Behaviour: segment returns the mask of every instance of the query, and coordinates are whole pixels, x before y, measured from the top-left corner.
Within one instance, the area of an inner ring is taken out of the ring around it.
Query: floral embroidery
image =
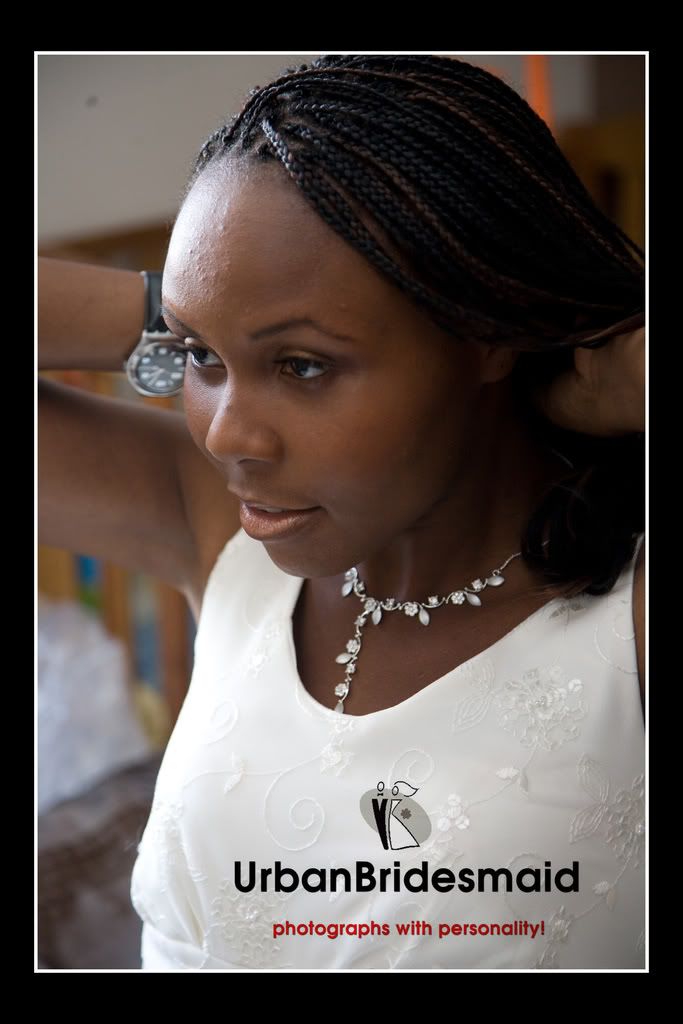
[[[456,793],[451,793],[445,802],[429,815],[434,822],[434,828],[427,842],[414,852],[415,865],[426,859],[432,867],[442,864],[448,859],[451,864],[464,854],[459,847],[460,837],[470,826],[470,819],[466,811],[466,807],[461,797]]]
[[[448,798],[448,805],[443,815],[437,820],[437,827],[442,831],[447,831],[454,825],[460,829],[464,829],[468,828],[470,824],[470,820],[464,812],[461,798],[456,794],[450,794]]]
[[[264,666],[271,658],[274,647],[274,641],[280,637],[283,631],[283,626],[281,622],[277,621],[271,623],[263,630],[261,643],[252,653],[247,661],[246,668],[247,673],[251,678],[255,678],[262,670]]]
[[[356,726],[356,721],[353,717],[345,715],[334,714],[333,718],[330,720],[331,724],[331,731],[336,735],[340,735],[344,733],[349,733],[355,730]]]
[[[528,781],[526,773],[524,769],[520,769],[515,766],[507,766],[496,771],[496,776],[504,780],[515,781],[519,788],[526,792],[528,789]]]
[[[633,858],[635,868],[640,865],[643,850],[645,829],[644,816],[644,793],[643,776],[639,775],[635,780],[630,791],[622,789],[617,794],[614,800],[610,805],[606,815],[607,829],[606,840],[620,862],[627,862]]]
[[[209,927],[204,936],[203,951],[217,958],[235,962],[246,967],[259,968],[271,966],[278,958],[282,948],[273,937],[272,923],[281,920],[283,904],[290,898],[290,894],[258,891],[242,893],[224,880],[219,887],[219,892],[211,902]]]
[[[612,801],[607,800],[610,786],[608,776],[600,764],[584,754],[578,762],[577,768],[580,784],[593,800],[589,806],[580,810],[570,822],[570,842],[574,843],[587,838],[596,833],[604,822],[605,828],[604,840],[609,845],[618,861],[625,864],[632,860],[635,868],[640,866],[643,851],[645,830],[644,813],[644,777],[641,773],[635,779],[630,790],[620,789]]]
[[[604,901],[609,910],[613,910],[616,903],[616,886],[607,881],[603,881],[599,882],[593,886],[593,892],[597,895],[605,898]]]
[[[579,680],[571,680],[568,684],[564,684],[562,668],[556,665],[545,671],[535,668],[523,673],[521,681],[509,681],[495,696],[495,703],[500,711],[499,722],[505,729],[519,735],[522,746],[537,746],[544,750],[553,750],[578,737],[579,729],[575,723],[585,717],[586,711],[584,704],[577,695],[580,691]]]
[[[325,746],[321,752],[321,773],[328,772],[338,776],[341,772],[353,759],[354,755],[343,750],[340,743],[332,741]]]
[[[182,804],[178,801],[166,801],[155,799],[142,842],[143,847],[148,845],[156,854],[156,860],[161,892],[166,892],[171,878],[171,869],[178,868],[185,869],[186,863],[183,855],[180,822],[182,811]]]
[[[247,663],[246,669],[249,675],[253,677],[258,674],[268,659],[268,655],[261,648],[252,654]]]
[[[462,674],[465,678],[465,685],[469,692],[455,704],[451,730],[456,733],[473,728],[479,724],[488,712],[494,691],[495,669],[493,662],[487,658],[462,667]]]
[[[188,875],[195,882],[207,882],[207,876],[191,864],[183,842],[180,822],[184,807],[180,801],[164,800],[157,796],[154,800],[142,840],[137,848],[139,857],[134,866],[130,890],[131,902],[141,919],[162,930],[167,915],[155,911],[145,900],[145,889],[141,880],[141,872],[150,873],[154,876],[160,893],[167,893],[172,880],[179,875]]]
[[[570,928],[573,921],[573,916],[566,913],[564,906],[560,906],[559,910],[553,916],[550,921],[550,930],[552,941],[562,942],[566,942],[568,937]]]
[[[536,961],[533,967],[543,969],[554,969],[558,967],[558,960],[559,946],[567,942],[571,928],[575,918],[572,914],[567,913],[566,909],[562,904],[546,924],[549,940],[540,957]]]

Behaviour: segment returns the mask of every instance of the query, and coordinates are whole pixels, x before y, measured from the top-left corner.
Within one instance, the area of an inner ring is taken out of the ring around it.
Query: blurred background
[[[129,882],[137,846],[148,815],[160,759],[191,678],[195,626],[184,596],[158,581],[87,556],[39,545],[37,620],[38,679],[38,967],[44,969],[140,968],[140,922],[129,901]],[[319,52],[264,54],[36,54],[38,255],[141,270],[161,269],[182,190],[204,139],[242,107],[250,90],[277,77],[288,66],[313,60]],[[525,98],[550,127],[558,143],[600,208],[645,249],[645,54],[450,54],[500,76]],[[129,388],[125,375],[74,370],[41,374],[79,388],[182,411],[182,398],[146,399]]]

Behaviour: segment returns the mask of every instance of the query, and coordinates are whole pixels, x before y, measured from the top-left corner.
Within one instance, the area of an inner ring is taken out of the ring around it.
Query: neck
[[[447,491],[419,521],[356,567],[370,597],[421,601],[432,595],[442,596],[480,577],[484,578],[519,551],[524,528],[547,487],[571,472],[566,463],[532,435],[525,417],[521,415],[511,388],[486,389],[472,435],[464,440],[458,469]],[[519,558],[514,558],[503,574],[509,582],[504,589],[509,598],[539,588],[540,580]]]

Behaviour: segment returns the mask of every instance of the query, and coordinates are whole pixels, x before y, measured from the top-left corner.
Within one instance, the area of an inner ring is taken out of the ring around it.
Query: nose
[[[248,459],[263,461],[272,461],[278,458],[281,446],[279,435],[270,424],[270,417],[261,402],[257,402],[254,397],[233,389],[229,394],[225,394],[211,418],[205,441],[206,450],[215,459],[223,463]]]

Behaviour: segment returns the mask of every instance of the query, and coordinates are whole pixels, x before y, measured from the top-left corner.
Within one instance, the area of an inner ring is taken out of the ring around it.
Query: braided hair
[[[430,55],[324,55],[307,64],[287,68],[270,84],[252,89],[241,111],[209,136],[201,148],[182,196],[183,202],[205,167],[229,154],[281,165],[316,212],[449,335],[512,348],[520,353],[511,375],[520,410],[537,436],[566,457],[568,474],[546,490],[520,537],[522,558],[548,581],[545,589],[565,587],[567,593],[608,593],[634,551],[637,535],[644,530],[644,434],[604,439],[560,429],[535,410],[530,392],[573,364],[573,347],[605,343],[615,334],[644,324],[644,253],[611,219],[601,212],[559,148],[547,125],[518,93],[493,74],[453,57]]]

